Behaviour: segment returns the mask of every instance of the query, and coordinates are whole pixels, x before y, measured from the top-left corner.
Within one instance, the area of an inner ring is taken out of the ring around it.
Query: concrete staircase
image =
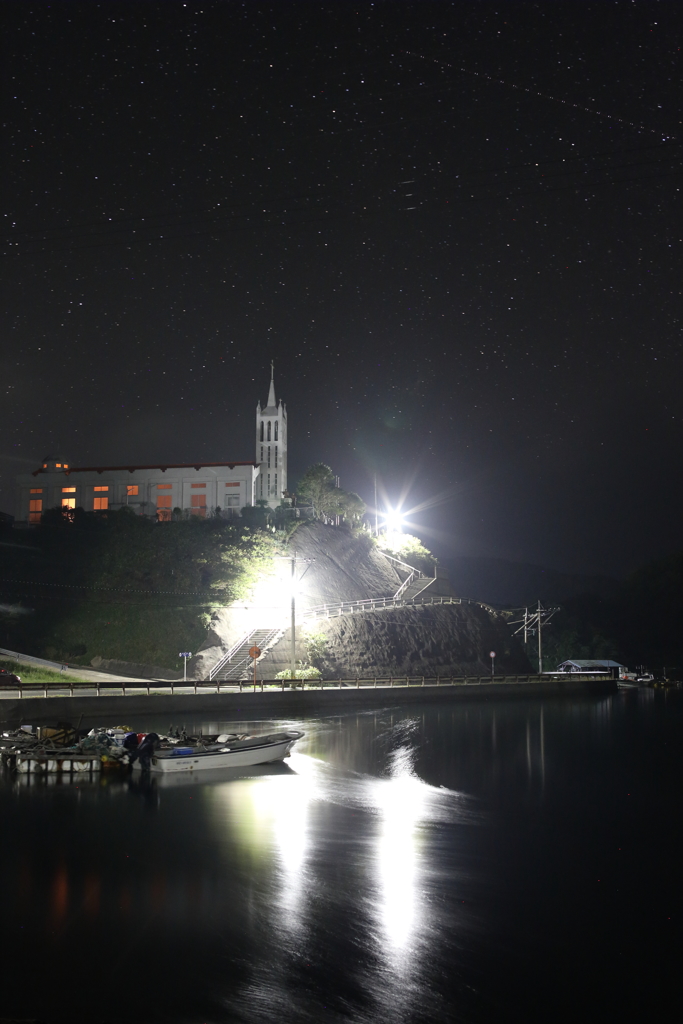
[[[411,581],[401,595],[402,600],[407,603],[411,602],[419,598],[421,594],[429,589],[434,582],[433,578],[428,578],[422,577]]]
[[[265,628],[261,629],[257,628],[245,635],[217,664],[212,670],[209,679],[222,682],[231,680],[238,681],[246,677],[253,663],[249,653],[250,648],[256,646],[260,648],[262,655],[279,641],[284,633],[281,629]]]

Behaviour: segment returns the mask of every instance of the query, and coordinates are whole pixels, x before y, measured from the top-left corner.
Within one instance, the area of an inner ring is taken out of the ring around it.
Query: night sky
[[[567,571],[623,574],[645,561],[681,547],[683,423],[681,400],[682,238],[681,4],[648,2],[417,3],[68,2],[4,2],[1,6],[3,100],[0,508],[13,512],[13,478],[53,453],[77,465],[241,460],[254,458],[254,409],[267,398],[270,359],[276,360],[276,389],[289,411],[290,484],[313,461],[330,463],[344,486],[372,502],[374,473],[394,502],[405,487],[415,530],[438,555],[487,555],[542,564]]]

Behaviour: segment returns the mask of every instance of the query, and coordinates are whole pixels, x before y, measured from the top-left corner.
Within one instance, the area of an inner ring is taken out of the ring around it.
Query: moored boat
[[[260,736],[246,736],[234,734],[224,734],[217,737],[214,742],[196,741],[192,738],[182,741],[162,738],[156,746],[149,760],[149,770],[154,773],[190,772],[220,768],[239,768],[280,761],[288,755],[296,742],[305,734],[297,729]],[[133,763],[133,770],[142,770],[148,766],[137,759]]]

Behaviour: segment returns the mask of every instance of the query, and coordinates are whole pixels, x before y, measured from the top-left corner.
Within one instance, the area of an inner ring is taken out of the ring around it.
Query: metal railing
[[[380,549],[383,556],[389,560],[399,565],[413,573],[417,573],[418,578],[429,578],[417,568],[395,557],[388,554]]]
[[[611,676],[577,673],[548,675],[523,674],[495,676],[488,675],[470,676],[441,675],[433,676],[385,676],[306,680],[271,679],[252,682],[241,680],[222,681],[198,680],[149,680],[144,683],[128,679],[91,682],[78,680],[66,680],[62,683],[0,683],[0,691],[17,693],[21,699],[36,696],[76,696],[84,691],[90,691],[99,696],[116,689],[124,696],[159,694],[163,692],[172,694],[210,692],[219,694],[251,692],[269,693],[280,692],[290,689],[309,692],[351,689],[411,689],[479,687],[486,688],[493,685],[537,684],[544,683],[591,682],[615,682]]]
[[[273,645],[273,641],[275,637],[282,633],[282,630],[277,628],[268,630],[263,628],[254,628],[244,635],[212,668],[209,673],[209,681],[215,679],[217,675],[232,659],[238,653],[240,649],[251,643],[254,637],[258,634],[266,634],[261,639],[261,657]],[[240,660],[238,664],[240,666],[252,660],[248,656]]]
[[[262,637],[254,642],[259,648],[261,653],[256,660],[257,664],[268,651],[280,639],[283,634],[283,630],[275,628],[269,631]],[[246,672],[247,668],[253,666],[253,660],[247,651],[244,657],[237,661],[223,677],[220,681],[225,682],[232,680],[238,680],[241,674]],[[244,649],[248,643],[251,643],[251,639],[259,634],[265,632],[262,630],[257,630],[252,633],[250,638],[244,642],[243,647]],[[218,678],[218,673],[214,671],[210,676],[210,680]]]
[[[433,597],[419,601],[415,599],[404,600],[395,596],[388,597],[365,599],[331,605],[325,604],[302,610],[301,615],[301,620],[338,617],[342,615],[396,607],[404,607],[416,604],[428,604],[435,605],[448,604],[452,605],[471,604],[480,604],[479,602],[453,597]]]

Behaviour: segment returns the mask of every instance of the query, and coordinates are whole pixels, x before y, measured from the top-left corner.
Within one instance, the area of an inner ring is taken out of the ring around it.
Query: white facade
[[[256,456],[254,462],[226,462],[214,463],[77,467],[56,458],[45,459],[37,471],[17,477],[16,523],[38,523],[44,510],[58,507],[99,511],[128,507],[138,514],[168,520],[176,508],[203,517],[218,508],[224,517],[238,516],[241,509],[263,498],[272,507],[278,506],[287,486],[287,422],[286,407],[275,399],[272,363],[268,403],[263,409],[258,402],[256,418]]]
[[[258,402],[256,412],[256,455],[255,460],[260,469],[260,477],[257,484],[257,500],[266,500],[272,508],[276,508],[287,490],[287,418],[286,407],[282,402],[276,403],[273,366],[271,362],[271,379],[267,404],[263,409]]]
[[[16,523],[39,523],[42,512],[53,507],[82,508],[86,511],[102,511],[127,506],[140,515],[154,516],[162,520],[170,519],[175,508],[203,517],[219,508],[223,516],[232,517],[238,515],[242,507],[255,504],[259,467],[254,463],[210,463],[189,465],[181,464],[160,466],[73,467],[58,460],[44,460],[38,471],[17,477],[18,491],[15,518]]]

